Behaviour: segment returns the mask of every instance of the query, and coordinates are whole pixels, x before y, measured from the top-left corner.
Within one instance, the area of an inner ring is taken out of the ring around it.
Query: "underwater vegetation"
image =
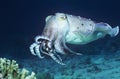
[[[15,60],[11,60],[4,58],[0,58],[0,79],[54,79],[54,76],[49,73],[39,73],[39,72],[36,74],[33,72],[32,71],[30,75],[30,71],[24,68],[22,69],[19,68],[19,64],[17,64]]]
[[[23,68],[24,69],[19,69],[19,65],[17,64],[15,60],[11,60],[4,58],[0,58],[0,79],[36,79],[35,74],[33,71],[30,75],[30,73],[27,69]]]

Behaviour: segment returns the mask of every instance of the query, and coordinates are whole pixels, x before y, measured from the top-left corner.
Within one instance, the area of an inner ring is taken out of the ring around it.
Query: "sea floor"
[[[55,62],[50,58],[43,59],[39,59],[38,57],[26,60],[20,60],[20,64],[25,68],[26,68],[31,71],[33,71],[37,73],[48,73],[54,77],[54,79],[120,79],[120,51],[115,52],[114,54],[110,55],[90,55],[74,56],[67,56],[63,57],[63,61],[66,65],[63,66],[58,64]],[[50,79],[49,77],[48,79]]]

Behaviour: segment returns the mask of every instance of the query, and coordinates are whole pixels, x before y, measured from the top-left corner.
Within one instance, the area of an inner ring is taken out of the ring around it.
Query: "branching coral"
[[[9,60],[5,58],[0,58],[0,79],[36,79],[35,74],[36,73],[32,72],[31,75],[28,70],[24,69],[19,69],[19,67],[15,60]]]

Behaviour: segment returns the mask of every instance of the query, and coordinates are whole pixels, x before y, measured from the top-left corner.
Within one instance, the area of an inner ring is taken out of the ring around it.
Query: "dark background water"
[[[120,4],[119,0],[7,0],[4,0],[0,1],[0,56],[3,57],[9,57],[24,58],[28,58],[32,57],[29,50],[29,45],[34,42],[34,38],[36,35],[40,35],[42,31],[45,24],[45,17],[49,15],[53,14],[57,12],[61,12],[70,14],[75,15],[79,15],[84,17],[89,18],[98,22],[106,22],[110,24],[112,26],[120,26]],[[114,45],[116,49],[115,50],[119,49],[119,41],[120,35],[116,36],[118,37],[113,38],[107,37],[103,39],[96,41],[87,45],[82,46],[78,47],[79,46],[72,47],[75,48],[77,50],[82,48],[86,50],[95,50],[91,48],[93,48],[97,46],[98,44],[100,49],[99,50],[104,47],[106,42],[110,41],[111,38],[113,42],[109,45]]]

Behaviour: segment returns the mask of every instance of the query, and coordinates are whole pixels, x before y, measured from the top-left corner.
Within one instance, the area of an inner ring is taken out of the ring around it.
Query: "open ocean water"
[[[41,35],[45,26],[45,18],[49,15],[53,15],[58,12],[63,13],[84,17],[92,20],[96,22],[104,22],[109,24],[113,27],[120,26],[120,1],[118,0],[4,0],[0,1],[0,58],[6,58],[11,60],[15,60],[19,65],[20,69],[26,68],[25,69],[29,70],[29,72],[35,72],[36,76],[37,79],[120,79],[120,33],[116,36],[111,38],[108,34],[104,37],[84,45],[79,45],[67,44],[68,47],[77,52],[82,52],[83,55],[65,55],[59,54],[62,59],[62,61],[67,65],[61,65],[57,63],[51,58],[49,56],[42,54],[46,57],[43,59],[41,59],[31,54],[29,47],[33,42],[34,44],[34,39],[37,35]],[[9,79],[17,79],[15,78],[6,78]],[[0,69],[0,74],[2,74],[2,72]],[[5,78],[1,78],[0,76],[0,79],[7,79]],[[23,79],[21,78],[16,78],[19,79]],[[1,67],[1,62],[0,65]]]

